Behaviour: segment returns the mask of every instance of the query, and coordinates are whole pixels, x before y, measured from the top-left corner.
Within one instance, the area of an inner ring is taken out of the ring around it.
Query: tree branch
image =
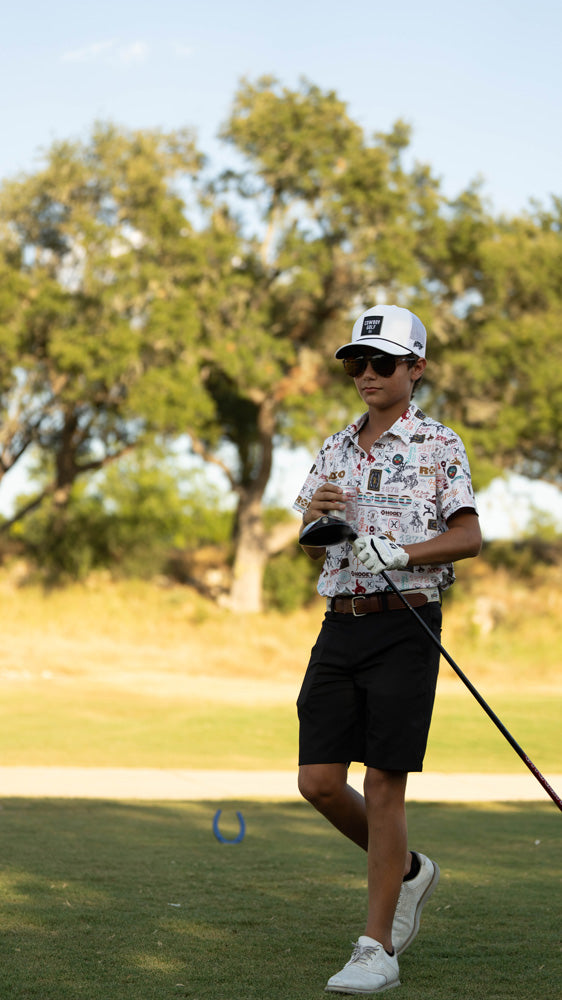
[[[237,486],[233,474],[227,465],[210,451],[200,440],[190,435],[191,448],[194,453],[200,457],[206,462],[215,465],[220,468],[227,478],[232,489],[236,492]]]
[[[56,489],[56,482],[52,481],[37,497],[28,502],[8,520],[0,523],[0,534],[6,534],[14,524],[21,520],[33,510],[40,506],[46,498],[53,495]]]
[[[298,518],[292,522],[282,523],[273,528],[267,535],[266,547],[268,555],[274,555],[282,551],[292,543],[296,541],[298,534]]]
[[[96,460],[77,466],[77,477],[83,473],[98,470],[121,458],[132,451],[138,446],[136,442],[124,446],[120,451],[104,456],[102,459]]]
[[[0,524],[0,534],[5,534],[16,523],[20,521],[32,511],[37,508],[50,496],[56,496],[58,491],[61,491],[61,499],[66,500],[72,483],[66,484],[62,489],[57,480],[53,480],[40,494],[27,503],[8,520]],[[73,482],[85,473],[98,470],[117,460],[134,449],[137,444],[129,444],[118,452],[107,455],[103,458],[80,466],[76,466],[76,473]]]

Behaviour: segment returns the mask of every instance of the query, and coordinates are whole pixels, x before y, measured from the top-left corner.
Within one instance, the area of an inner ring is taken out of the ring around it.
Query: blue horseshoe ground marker
[[[246,828],[243,816],[239,811],[235,812],[239,823],[239,834],[233,839],[228,839],[223,836],[219,828],[219,821],[222,811],[221,809],[218,809],[213,820],[213,831],[215,836],[220,843],[229,844],[236,844],[241,842],[245,836]]]

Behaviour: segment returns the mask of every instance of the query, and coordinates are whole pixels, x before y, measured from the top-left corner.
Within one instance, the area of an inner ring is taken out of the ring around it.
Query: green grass
[[[0,954],[2,995],[13,1000],[172,1000],[310,1000],[322,996],[325,982],[349,957],[352,942],[363,929],[365,906],[364,854],[340,836],[305,803],[233,802],[223,808],[222,829],[226,836],[235,825],[235,810],[242,810],[248,831],[240,845],[219,845],[211,832],[216,803],[167,804],[6,800],[0,813],[2,864],[0,871]],[[400,961],[403,1000],[537,1000],[554,1000],[560,996],[560,912],[559,879],[562,863],[559,813],[550,803],[535,805],[412,805],[408,811],[412,843],[439,860],[442,882],[425,910],[420,936]]]
[[[0,667],[0,763],[7,765],[61,765],[195,768],[294,769],[297,752],[296,698],[305,666],[321,620],[323,603],[289,614],[233,615],[184,587],[159,587],[147,582],[93,579],[86,585],[45,592],[36,587],[15,588],[6,569],[0,573],[4,628]],[[558,569],[527,589],[502,573],[462,579],[446,610],[445,644],[538,768],[546,774],[562,771],[562,693],[559,667],[562,603]],[[426,760],[427,770],[522,772],[524,765],[445,662]]]
[[[3,765],[61,765],[193,768],[294,769],[297,752],[297,724],[294,698],[278,705],[257,706],[198,700],[187,697],[157,697],[101,687],[43,682],[27,686],[5,687],[0,702],[0,759]],[[425,766],[427,771],[518,772],[525,767],[468,691],[463,688],[457,693],[443,692],[438,695]],[[561,737],[562,695],[494,694],[486,697],[493,709],[542,772],[556,773],[562,769]],[[220,697],[220,680],[210,684]]]
[[[424,766],[426,770],[453,772],[513,773],[525,770],[525,766],[501,733],[470,693],[464,688],[457,694],[438,694]],[[539,769],[544,772],[559,773],[562,769],[562,695],[538,695],[521,692],[511,694],[488,692],[482,685],[480,692],[499,719]]]

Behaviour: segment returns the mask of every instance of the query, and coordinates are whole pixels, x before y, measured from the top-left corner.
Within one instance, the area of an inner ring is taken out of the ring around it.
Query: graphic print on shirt
[[[385,485],[393,485],[398,484],[405,490],[413,490],[417,484],[418,478],[414,470],[408,473],[405,473],[409,466],[400,466],[391,477],[387,479]]]
[[[382,475],[382,469],[372,469],[369,474],[368,482],[367,486],[368,490],[376,492],[380,490]]]
[[[411,405],[389,430],[376,441],[368,455],[358,445],[358,436],[367,418],[366,413],[355,423],[333,435],[325,441],[294,505],[299,512],[304,513],[315,490],[329,479],[340,485],[344,482],[356,484],[358,491],[358,526],[360,534],[382,534],[402,545],[418,542],[423,537],[436,535],[446,530],[448,518],[461,508],[476,509],[465,450],[458,436],[450,429],[426,416]],[[386,588],[383,580],[370,572],[353,555],[349,543],[327,548],[318,588],[321,594],[372,592]],[[448,587],[454,578],[453,567],[449,564],[434,566],[417,566],[412,570],[390,572],[390,577],[399,588],[434,586]]]

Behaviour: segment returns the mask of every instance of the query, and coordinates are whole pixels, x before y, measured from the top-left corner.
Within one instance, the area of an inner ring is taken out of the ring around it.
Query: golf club
[[[553,801],[562,812],[562,800],[504,725],[440,642],[431,629],[389,577],[383,569],[380,574],[389,588],[396,594],[438,648],[443,656],[483,709]],[[337,544],[346,541],[352,542],[357,538],[357,534],[351,525],[334,516],[324,515],[307,526],[301,534],[299,541],[303,544],[322,546]]]
[[[420,615],[409,603],[407,599],[394,584],[385,571],[381,571],[381,575],[387,584],[402,601],[405,606],[414,616],[425,632],[429,635],[444,657],[490,718],[557,806],[562,812],[562,799],[556,792],[500,720],[464,673],[449,654]]]

